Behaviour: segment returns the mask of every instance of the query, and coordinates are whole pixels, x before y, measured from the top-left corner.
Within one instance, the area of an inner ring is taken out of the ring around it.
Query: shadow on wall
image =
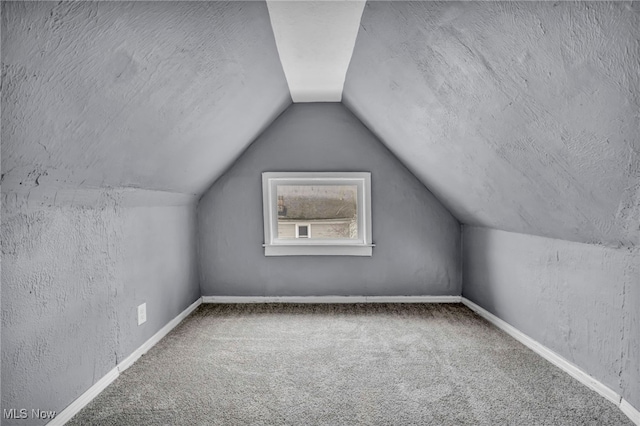
[[[472,231],[477,228],[466,225],[462,225],[462,266],[463,284],[462,295],[468,299],[473,301],[484,308],[497,315],[496,307],[500,305],[501,294],[491,283],[496,282],[499,272],[505,273],[508,271],[498,271],[492,261],[495,254],[492,252],[494,245],[493,233],[483,233],[480,237]],[[509,264],[508,269],[517,268],[516,264]]]

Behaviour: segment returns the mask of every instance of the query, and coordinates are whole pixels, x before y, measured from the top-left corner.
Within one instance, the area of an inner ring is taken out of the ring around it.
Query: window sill
[[[312,255],[319,256],[372,256],[373,245],[298,245],[264,245],[265,252],[265,256],[308,256]]]

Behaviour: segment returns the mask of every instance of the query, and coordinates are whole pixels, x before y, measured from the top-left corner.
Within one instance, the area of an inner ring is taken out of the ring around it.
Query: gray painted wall
[[[481,228],[463,226],[463,295],[570,361],[621,395],[636,408],[640,408],[640,250],[617,249]]]
[[[392,150],[462,223],[573,241],[632,246],[640,243],[640,148],[638,112],[640,108],[640,9],[635,2],[583,2],[505,1],[439,2],[369,1],[366,5],[344,88],[343,102]]]
[[[40,194],[2,193],[2,355],[2,409],[38,408],[60,412],[121,361],[199,297],[196,266],[196,222],[194,197],[139,191],[98,190],[94,191],[47,193],[40,188]],[[147,302],[147,322],[138,327],[136,306]],[[6,421],[2,424],[25,424],[24,420]],[[31,419],[28,424],[39,424]]]
[[[438,201],[342,104],[294,104],[267,129],[201,199],[198,207],[200,278],[203,295],[305,296],[310,295],[457,295],[461,292],[460,263],[460,225]],[[372,257],[343,257],[323,256],[265,257],[263,249],[263,223],[261,173],[265,171],[370,171],[372,175],[372,216],[374,249]]]

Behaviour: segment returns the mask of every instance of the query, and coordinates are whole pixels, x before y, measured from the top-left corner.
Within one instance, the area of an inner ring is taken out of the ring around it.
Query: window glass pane
[[[277,185],[278,239],[296,239],[296,226],[298,226],[298,238],[321,239],[358,239],[357,208],[357,185]]]

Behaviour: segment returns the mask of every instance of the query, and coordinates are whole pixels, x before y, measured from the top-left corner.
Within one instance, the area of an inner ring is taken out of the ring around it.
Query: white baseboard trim
[[[68,406],[47,424],[49,426],[59,426],[63,425],[71,419],[76,414],[89,403],[109,385],[120,375],[117,367],[115,367]]]
[[[366,303],[461,303],[461,296],[366,296]]]
[[[635,424],[640,426],[640,411],[633,407],[629,402],[624,399],[622,399],[620,405],[620,410],[630,418]]]
[[[117,367],[119,372],[123,372],[163,338],[185,318],[197,308],[202,302],[202,298],[200,298],[188,307],[176,317],[168,323],[156,333],[125,359],[119,363]]]
[[[461,303],[461,296],[202,296],[202,303],[234,304],[249,303],[353,303]]]
[[[98,395],[124,371],[128,368],[138,359],[156,344],[202,303],[202,298],[199,298],[155,334],[142,345],[110,371],[78,398],[68,406],[46,425],[53,426],[63,425],[67,422]]]
[[[202,303],[462,303],[499,328],[537,353],[544,358],[605,398],[613,403],[638,426],[640,426],[640,412],[614,391],[586,373],[570,362],[478,305],[461,296],[321,296],[299,297],[279,297],[203,296],[188,307],[149,339],[68,406],[46,425],[51,426],[62,426],[88,404],[110,384],[124,371],[165,336]]]
[[[504,321],[468,299],[463,298],[463,303],[482,317],[525,345],[544,358],[605,398],[618,406],[622,397],[608,387],[589,375],[567,360]]]
[[[614,404],[636,424],[640,426],[640,413],[626,401],[617,393],[613,390],[588,374],[572,363],[522,332],[478,305],[462,296],[462,303],[482,317],[514,338],[583,384]]]

